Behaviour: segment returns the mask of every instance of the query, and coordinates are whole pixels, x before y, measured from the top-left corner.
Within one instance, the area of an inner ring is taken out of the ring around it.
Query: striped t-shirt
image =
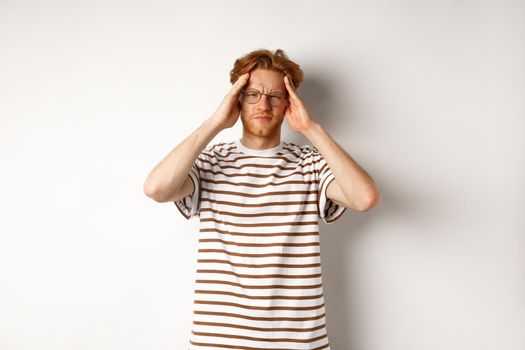
[[[193,321],[189,349],[214,350],[234,349],[263,350],[330,349],[327,333],[322,277],[318,219],[322,218],[325,223],[332,223],[344,213],[347,208],[326,197],[326,188],[335,178],[323,157],[314,146],[284,142],[272,149],[257,150],[245,147],[239,140],[226,143],[217,143],[206,147],[195,161],[189,173],[194,185],[194,192],[174,203],[185,218],[200,217]]]

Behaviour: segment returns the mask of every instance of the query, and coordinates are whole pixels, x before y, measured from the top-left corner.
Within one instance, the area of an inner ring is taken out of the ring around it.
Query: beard
[[[267,137],[272,135],[277,132],[281,125],[283,120],[280,122],[273,117],[271,122],[262,122],[255,120],[251,119],[247,121],[241,113],[241,119],[243,126],[243,128],[246,132],[255,136],[263,137]]]

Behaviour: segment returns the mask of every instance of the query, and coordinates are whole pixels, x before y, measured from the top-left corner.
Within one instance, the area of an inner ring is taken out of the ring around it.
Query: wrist
[[[320,130],[322,127],[319,123],[314,121],[303,131],[303,135],[311,141],[311,138],[315,136],[314,135],[318,134]]]
[[[207,128],[212,130],[214,133],[218,133],[223,130],[222,126],[220,124],[216,119],[218,119],[213,116],[211,117],[209,117],[203,124],[203,126]]]

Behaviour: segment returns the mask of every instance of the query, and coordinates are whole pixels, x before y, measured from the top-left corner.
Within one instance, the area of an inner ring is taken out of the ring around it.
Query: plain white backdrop
[[[525,348],[525,72],[525,2],[508,0],[474,1],[232,1],[0,1],[0,168],[0,350],[32,350],[187,349],[191,326],[198,219],[185,220],[172,203],[158,204],[144,195],[142,186],[149,171],[172,149],[212,115],[231,86],[228,75],[236,58],[257,48],[282,49],[304,69],[305,80],[297,92],[317,120],[377,182],[383,198],[379,206],[369,212],[348,211],[333,225],[321,224],[322,260],[329,336],[332,350],[521,350]],[[241,136],[241,123],[219,134],[213,142],[232,140]],[[282,140],[307,144],[307,140],[283,123]]]

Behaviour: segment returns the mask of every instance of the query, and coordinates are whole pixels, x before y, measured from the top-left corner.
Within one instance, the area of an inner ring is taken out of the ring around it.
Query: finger
[[[296,93],[295,92],[295,86],[294,86],[292,81],[289,77],[288,75],[284,77],[285,85],[290,95],[290,96],[297,97]]]
[[[240,91],[243,87],[249,80],[250,73],[248,72],[246,73],[241,75],[233,85],[230,91],[230,94],[235,97],[239,97],[240,99]]]
[[[287,75],[286,77],[289,83],[292,87],[295,92],[296,89],[292,79]]]
[[[236,87],[241,87],[245,85],[249,80],[249,77],[250,73],[248,72],[240,76],[235,83]]]
[[[250,73],[248,72],[240,76],[234,84],[232,89],[234,93],[234,94],[238,94],[242,88],[249,80]]]

